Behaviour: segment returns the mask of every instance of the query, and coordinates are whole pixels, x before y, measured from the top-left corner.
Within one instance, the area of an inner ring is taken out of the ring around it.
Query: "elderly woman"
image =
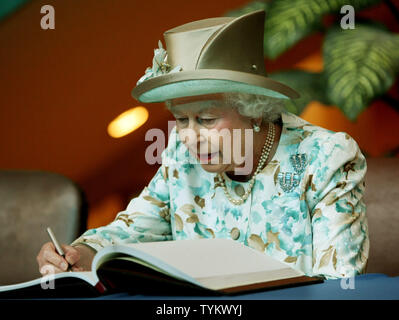
[[[114,221],[106,226],[87,231],[69,246],[65,245],[66,258],[57,255],[51,243],[45,244],[37,257],[42,274],[50,264],[57,272],[66,271],[68,262],[75,271],[89,269],[94,253],[105,246],[138,242],[206,238],[231,238],[286,263],[310,276],[323,276],[327,278],[348,277],[364,272],[368,256],[369,246],[365,205],[363,199],[366,162],[356,142],[346,133],[331,131],[311,124],[283,109],[283,99],[297,98],[298,94],[292,89],[267,77],[264,67],[263,46],[264,11],[256,11],[237,18],[213,18],[192,22],[170,30],[164,34],[168,52],[160,46],[155,52],[153,65],[138,82],[132,93],[140,102],[164,102],[176,119],[176,125],[171,132],[167,148],[162,152],[162,166],[137,198],[132,199],[125,211],[118,213]]]

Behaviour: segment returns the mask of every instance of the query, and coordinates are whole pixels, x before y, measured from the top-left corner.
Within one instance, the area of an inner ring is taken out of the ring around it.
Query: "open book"
[[[14,285],[0,286],[0,297],[69,296],[73,297],[109,293],[120,291],[137,293],[164,294],[185,294],[189,292],[196,294],[231,294],[264,289],[321,282],[321,278],[307,277],[301,272],[292,268],[287,264],[276,260],[267,255],[230,239],[202,239],[200,240],[187,240],[152,242],[110,246],[98,251],[93,260],[91,272],[66,272],[47,276],[30,281]]]

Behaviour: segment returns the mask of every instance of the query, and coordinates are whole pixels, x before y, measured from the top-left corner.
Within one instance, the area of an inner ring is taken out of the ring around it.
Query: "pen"
[[[50,227],[47,228],[47,232],[49,235],[51,240],[54,245],[57,252],[57,253],[65,259],[65,254],[62,248],[59,244],[55,236]],[[71,271],[71,266],[68,262],[68,267],[67,271]]]

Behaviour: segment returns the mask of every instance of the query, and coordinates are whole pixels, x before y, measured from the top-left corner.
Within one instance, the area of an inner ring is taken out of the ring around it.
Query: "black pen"
[[[48,233],[52,242],[53,243],[58,254],[64,258],[66,260],[65,258],[65,254],[62,248],[59,244],[55,236],[50,227],[47,228],[47,233]],[[67,271],[71,271],[71,266],[68,262],[68,267]]]

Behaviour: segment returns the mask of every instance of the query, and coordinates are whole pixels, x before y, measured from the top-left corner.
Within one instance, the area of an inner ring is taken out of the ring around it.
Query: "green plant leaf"
[[[356,24],[356,28],[344,30],[337,27],[330,29],[327,33],[323,47],[324,73],[324,78],[326,82],[327,97],[331,102],[339,107],[350,120],[354,121],[358,116],[370,103],[376,97],[384,93],[393,85],[395,77],[399,70],[399,34],[394,34],[377,26]]]
[[[274,59],[305,37],[321,28],[323,15],[333,13],[340,13],[340,10],[343,5],[351,5],[357,11],[381,1],[379,0],[274,0],[270,4],[266,13],[264,40],[264,50],[267,57]]]
[[[308,1],[296,0],[280,0],[272,3],[267,14],[265,23],[264,42],[264,52],[266,56],[272,59],[277,57],[300,40],[308,35],[313,31],[319,28],[321,24],[322,11],[320,7],[321,1],[307,0]],[[313,2],[315,4],[308,5]]]
[[[21,7],[27,2],[30,0],[3,0],[1,1],[0,2],[0,20],[8,16],[13,12],[15,11]]]
[[[312,101],[319,101],[325,104],[329,104],[325,95],[325,91],[324,82],[320,80],[322,80],[322,75],[319,73],[313,73],[300,70],[290,70],[270,74],[269,77],[275,80],[287,85],[291,87],[298,92],[301,96],[297,99],[289,100],[285,101],[285,106],[288,111],[293,113],[297,115],[300,115],[308,104]]]

